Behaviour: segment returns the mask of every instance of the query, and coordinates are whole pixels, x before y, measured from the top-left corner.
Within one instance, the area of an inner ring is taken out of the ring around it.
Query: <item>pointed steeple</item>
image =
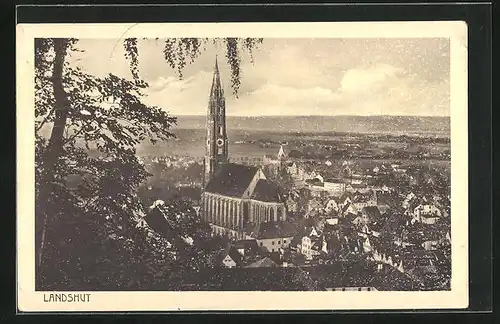
[[[206,149],[204,172],[204,186],[209,182],[218,167],[227,163],[228,161],[228,146],[226,128],[225,101],[220,75],[217,58],[216,56],[213,78],[208,106],[207,119],[207,126]]]
[[[215,64],[213,77],[211,91],[210,95],[211,99],[220,99],[217,97],[222,97],[224,93],[223,92],[219,69],[218,64],[217,56],[216,55]]]

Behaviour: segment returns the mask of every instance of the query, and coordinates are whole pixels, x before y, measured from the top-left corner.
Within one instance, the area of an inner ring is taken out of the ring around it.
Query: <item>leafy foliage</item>
[[[76,39],[46,39],[35,39],[35,79],[36,181],[35,185],[36,201],[37,253],[39,259],[36,282],[37,289],[74,289],[78,290],[105,289],[152,289],[160,283],[163,289],[179,289],[181,282],[178,272],[170,270],[180,263],[169,251],[169,242],[160,234],[135,225],[145,215],[145,209],[137,194],[137,189],[150,175],[136,156],[136,146],[147,139],[154,143],[174,137],[170,129],[177,120],[158,107],[145,105],[141,100],[144,89],[149,85],[139,77],[139,56],[137,39],[129,38],[124,40],[125,56],[129,62],[133,80],[124,79],[112,74],[101,77],[90,75],[66,62],[66,57],[78,50]],[[213,253],[214,249],[206,250],[204,243],[210,242],[206,225],[191,217],[180,223],[181,231],[195,237],[196,246],[182,248],[182,267],[197,269],[209,261],[201,252]],[[165,40],[164,57],[181,78],[183,68],[199,56],[208,39],[183,38]],[[240,84],[241,73],[239,68],[241,51],[251,52],[262,41],[250,39],[216,39],[212,42],[226,44],[228,62],[231,68],[233,90],[236,95]],[[173,209],[182,210],[187,206],[177,206]]]
[[[167,38],[164,44],[163,53],[166,61],[172,69],[176,70],[181,79],[183,76],[183,70],[187,64],[193,63],[206,49],[206,45],[210,42],[217,46],[225,48],[226,59],[231,71],[231,83],[234,95],[237,96],[239,88],[241,84],[242,74],[240,67],[242,53],[245,52],[250,56],[250,61],[253,62],[253,51],[264,41],[260,38],[226,38],[222,39],[216,38],[212,39],[206,38]],[[124,40],[124,47],[126,52],[125,57],[129,60],[131,72],[135,79],[138,79],[138,47],[136,38],[128,38]]]
[[[176,120],[158,107],[149,107],[141,102],[142,91],[148,84],[139,80],[129,81],[110,74],[102,78],[95,77],[65,63],[59,75],[54,66],[57,60],[64,61],[63,52],[54,50],[55,44],[63,44],[69,56],[75,49],[76,40],[39,39],[36,43],[35,103],[36,131],[36,223],[43,224],[45,237],[41,242],[46,242],[37,284],[45,288],[57,285],[61,287],[92,282],[97,285],[112,285],[108,278],[116,278],[117,273],[125,278],[142,278],[123,271],[145,271],[148,262],[160,263],[164,261],[157,250],[145,247],[148,243],[141,239],[142,235],[134,228],[134,219],[143,214],[143,207],[136,194],[136,189],[149,175],[136,157],[136,146],[144,140],[165,140],[174,136],[169,130]],[[58,123],[64,128],[62,141],[53,141],[55,125],[48,141],[41,129]],[[57,93],[55,80],[60,80],[64,91]],[[66,103],[64,117],[57,113],[62,109],[58,102]],[[97,157],[89,154],[91,148],[97,152]],[[115,284],[124,284],[119,279]],[[119,264],[124,268],[119,271]]]

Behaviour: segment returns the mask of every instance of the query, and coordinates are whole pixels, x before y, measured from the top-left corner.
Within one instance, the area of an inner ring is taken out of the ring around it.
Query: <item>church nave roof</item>
[[[249,186],[256,173],[259,170],[255,167],[231,163],[229,163],[220,167],[216,172],[212,180],[207,185],[205,189],[206,192],[214,193],[232,197],[241,197]]]

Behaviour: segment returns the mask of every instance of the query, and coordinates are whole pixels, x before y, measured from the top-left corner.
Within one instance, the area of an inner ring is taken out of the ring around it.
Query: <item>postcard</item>
[[[19,312],[180,311],[244,311],[460,309],[468,307],[468,220],[467,25],[460,21],[425,21],[416,22],[232,23],[39,24],[17,24],[17,297]]]

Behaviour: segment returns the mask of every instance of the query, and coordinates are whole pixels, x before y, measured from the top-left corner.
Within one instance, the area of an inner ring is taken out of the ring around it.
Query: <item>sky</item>
[[[139,76],[151,85],[146,91],[145,103],[158,106],[174,115],[206,115],[215,59],[217,55],[226,97],[226,113],[231,116],[298,115],[361,115],[450,116],[450,53],[449,38],[412,38],[398,39],[380,38],[358,39],[322,38],[318,39],[264,39],[262,44],[253,52],[253,63],[248,54],[243,52],[241,66],[242,76],[238,99],[233,96],[230,84],[230,72],[223,49],[210,44],[196,61],[185,68],[182,80],[163,58],[163,40],[139,40]],[[124,54],[122,41],[117,39],[82,39],[77,46],[84,52],[72,53],[69,62],[79,66],[89,73],[100,76],[110,73],[127,78],[131,78],[130,68]]]

